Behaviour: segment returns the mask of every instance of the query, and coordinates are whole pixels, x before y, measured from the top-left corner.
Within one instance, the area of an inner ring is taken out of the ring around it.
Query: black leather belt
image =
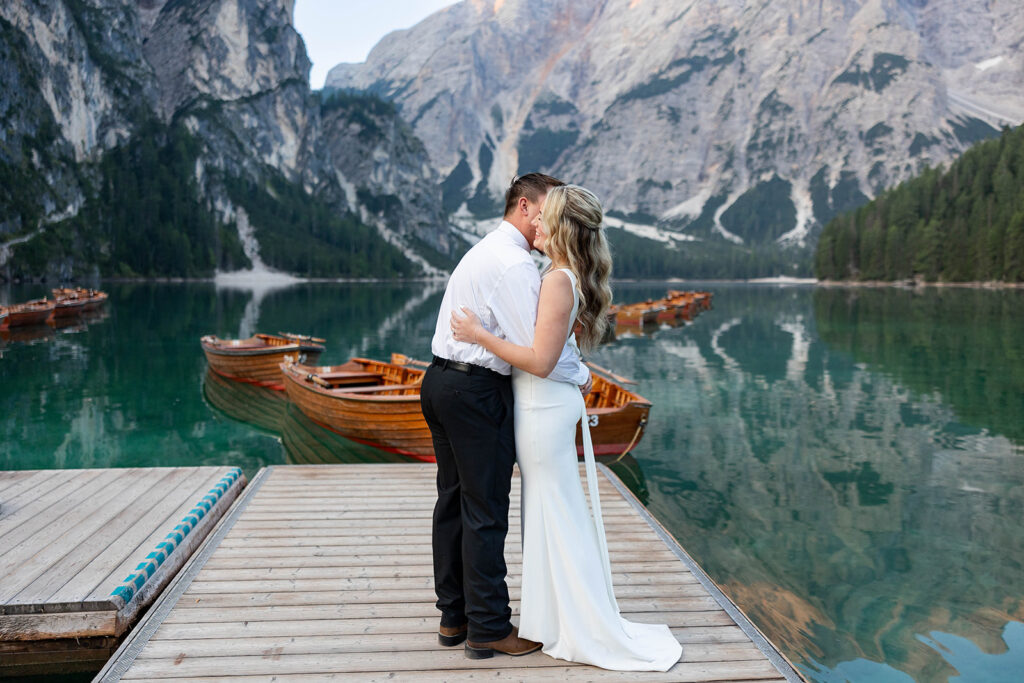
[[[476,365],[459,361],[450,360],[433,355],[432,365],[445,369],[450,369],[467,374],[478,374],[499,377],[504,377],[506,376],[493,370]]]

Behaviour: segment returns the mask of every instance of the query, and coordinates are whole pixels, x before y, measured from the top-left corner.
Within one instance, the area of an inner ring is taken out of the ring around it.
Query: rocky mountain
[[[453,242],[440,203],[440,181],[423,147],[391,106],[372,97],[322,98],[307,85],[310,62],[292,22],[293,0],[17,0],[0,4],[0,71],[4,84],[0,99],[0,266],[17,276],[98,271],[105,274],[200,275],[253,262],[239,247],[239,240],[255,236],[267,265],[302,274],[355,275],[432,273],[450,254]],[[136,252],[155,242],[159,252],[181,250],[181,259],[138,258]],[[346,261],[353,252],[361,255],[358,263]]]
[[[328,75],[327,86],[371,92],[393,101],[425,146],[444,181],[446,205],[467,223],[496,212],[497,199],[513,173],[542,169],[595,189],[614,218],[609,224],[687,251],[716,242],[763,249],[813,242],[822,223],[928,166],[945,163],[974,142],[1024,120],[1024,14],[1013,0],[685,0],[677,3],[641,0],[463,0],[407,30],[391,33],[375,47],[364,64],[340,64]]]

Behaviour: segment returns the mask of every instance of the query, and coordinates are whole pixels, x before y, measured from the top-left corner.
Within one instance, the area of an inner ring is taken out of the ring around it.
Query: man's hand
[[[579,386],[581,393],[584,397],[588,395],[592,389],[593,383],[593,376],[594,375],[590,374],[585,384]]]

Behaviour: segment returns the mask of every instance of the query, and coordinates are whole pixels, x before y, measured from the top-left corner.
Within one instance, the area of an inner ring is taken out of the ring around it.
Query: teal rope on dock
[[[236,467],[231,469],[182,519],[156,548],[146,556],[145,560],[139,563],[132,574],[125,578],[120,585],[111,592],[111,596],[118,596],[127,604],[172,553],[238,479],[242,473],[241,469]]]

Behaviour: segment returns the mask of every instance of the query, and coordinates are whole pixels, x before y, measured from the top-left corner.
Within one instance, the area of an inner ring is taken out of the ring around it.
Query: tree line
[[[129,142],[112,150],[93,166],[84,165],[77,171],[87,199],[77,216],[50,226],[33,239],[14,247],[11,272],[13,278],[31,278],[50,272],[59,263],[64,278],[90,274],[125,277],[209,277],[217,270],[228,271],[249,267],[234,223],[222,224],[196,181],[196,164],[204,144],[179,123],[167,127],[155,121],[144,124]],[[273,268],[315,277],[399,277],[419,274],[418,267],[356,217],[306,193],[300,184],[287,181],[277,170],[267,168],[259,182],[208,168],[205,183],[218,183],[235,203],[247,209],[260,245],[261,259]]]
[[[662,243],[640,237],[618,228],[608,228],[606,234],[613,257],[613,277],[642,279],[650,278],[721,279],[768,277],[782,275],[797,277],[811,276],[811,252],[809,248],[788,247],[775,244],[736,245],[717,239],[684,242],[671,248]]]
[[[860,208],[835,218],[824,227],[815,255],[815,273],[819,279],[842,280],[913,280],[957,282],[980,281],[1024,282],[1024,127],[1004,129],[1000,137],[977,144],[952,163],[948,169],[932,168],[884,193]]]

